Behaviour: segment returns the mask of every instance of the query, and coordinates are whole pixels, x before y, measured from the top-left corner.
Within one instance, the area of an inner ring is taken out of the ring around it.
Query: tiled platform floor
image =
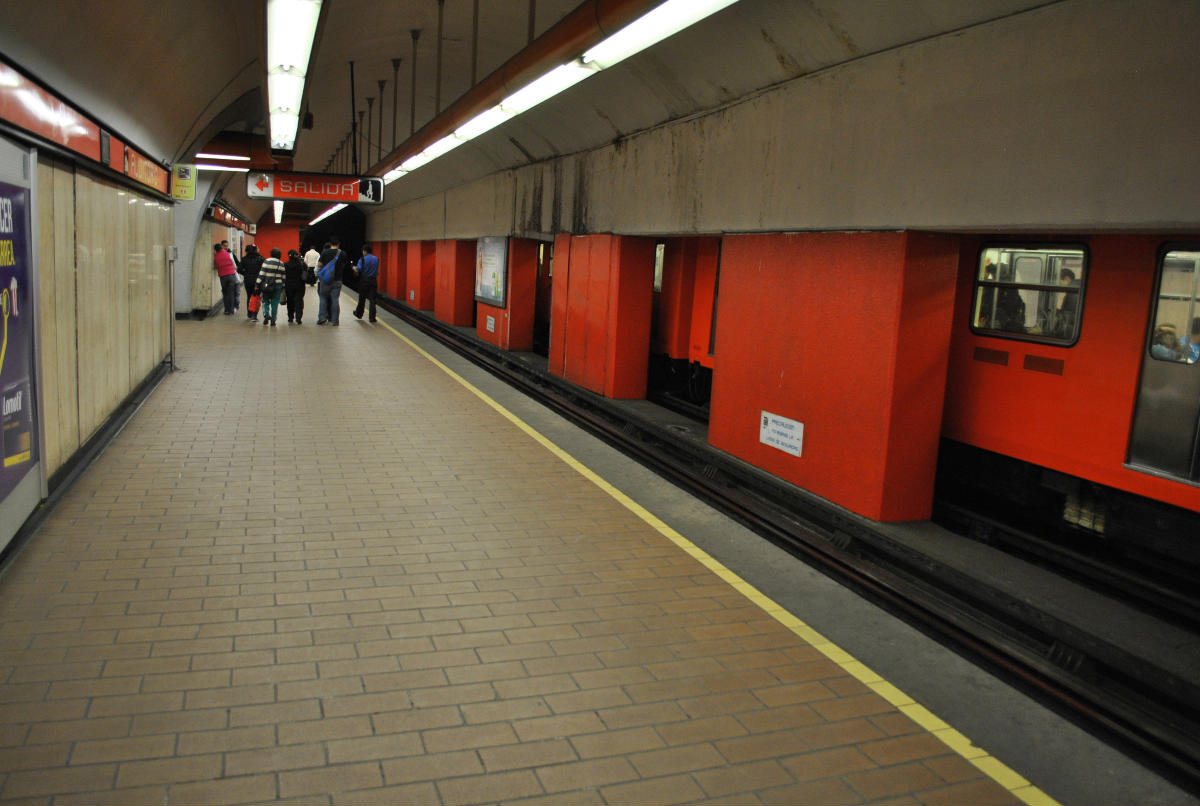
[[[483,803],[1011,803],[1018,799],[499,414],[387,329],[355,321],[345,310],[340,328],[315,327],[312,309],[305,326],[264,328],[231,316],[177,325],[181,371],[165,381],[0,578],[0,800],[26,803]]]

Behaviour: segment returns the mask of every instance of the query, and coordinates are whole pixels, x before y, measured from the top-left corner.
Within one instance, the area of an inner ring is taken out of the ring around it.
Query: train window
[[[663,241],[656,244],[655,253],[654,273],[653,288],[654,292],[658,293],[662,292],[664,262],[665,244]]]
[[[1149,347],[1150,356],[1158,360],[1192,364],[1200,358],[1200,252],[1174,250],[1165,253],[1162,260],[1154,324]]]
[[[1066,345],[1074,344],[1079,335],[1087,263],[1085,250],[1078,247],[1028,247],[993,246],[982,249],[975,283],[971,330],[979,333]]]

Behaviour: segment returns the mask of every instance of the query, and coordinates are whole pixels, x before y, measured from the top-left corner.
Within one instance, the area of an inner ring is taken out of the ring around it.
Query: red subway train
[[[1115,551],[1151,552],[1168,562],[1200,562],[1200,318],[1200,245],[1143,235],[1098,235],[1079,239],[964,239],[962,244],[942,434],[940,486],[946,493],[1015,507],[1058,523]]]
[[[944,401],[937,459],[937,496],[996,512],[1094,552],[1151,554],[1163,564],[1200,561],[1200,246],[1149,235],[1102,234],[1085,236],[940,236],[958,255],[948,342]],[[664,399],[706,406],[711,385],[719,302],[722,238],[661,240],[653,333],[650,389]],[[855,308],[866,292],[848,280],[845,295],[831,307]],[[765,282],[756,292],[764,306],[781,291]],[[761,362],[779,350],[765,334]],[[839,395],[838,380],[829,380],[824,391],[805,394]],[[851,499],[832,487],[827,496],[840,503]],[[772,326],[764,320],[751,326],[756,334]],[[801,275],[806,267],[797,259],[794,272]]]

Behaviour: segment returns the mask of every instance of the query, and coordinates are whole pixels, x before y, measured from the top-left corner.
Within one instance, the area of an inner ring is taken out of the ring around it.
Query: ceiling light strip
[[[305,84],[317,25],[323,0],[267,0],[267,75],[270,143],[273,150],[294,151]]]
[[[348,205],[341,203],[331,206],[315,218],[310,221],[309,226],[314,225],[345,208]]]
[[[668,0],[591,48],[578,58],[554,68],[502,100],[496,105],[461,124],[452,134],[435,142],[384,174],[384,183],[388,184],[429,163],[460,145],[483,134],[555,96],[602,70],[615,65],[738,1],[736,0]]]

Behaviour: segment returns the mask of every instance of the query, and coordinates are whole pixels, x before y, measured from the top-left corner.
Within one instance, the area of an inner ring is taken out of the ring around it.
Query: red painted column
[[[509,238],[507,250],[507,281],[506,306],[502,308],[485,303],[477,303],[476,334],[482,340],[507,350],[530,350],[533,345],[533,332],[536,301],[537,268],[537,250],[539,242],[527,239]]]
[[[689,359],[711,370],[714,366],[714,357],[711,352],[712,328],[722,241],[715,237],[693,239],[695,250],[693,257],[694,268],[693,294],[688,353]]]
[[[550,372],[557,372],[561,355],[561,377],[610,398],[640,398],[645,397],[653,291],[654,239],[609,235],[572,237],[567,261],[556,244],[556,267],[551,334]]]
[[[566,320],[572,244],[574,239],[570,234],[557,235],[554,244],[554,278],[551,290],[551,304],[550,331],[548,353],[548,371],[556,376],[565,377]]]
[[[713,393],[708,437],[712,445],[859,514],[879,520],[896,521],[929,518],[944,395],[957,259],[957,240],[951,237],[910,233],[813,233],[809,234],[725,236],[722,247]],[[804,424],[801,455],[795,456],[760,439],[764,412]]]
[[[614,237],[614,261],[610,265],[608,303],[608,319],[605,331],[609,341],[606,359],[604,396],[616,399],[638,399],[646,396],[650,330],[652,317],[655,240],[646,238]]]
[[[474,278],[476,242],[472,240],[440,240],[436,242],[434,312],[437,319],[455,326],[469,326],[473,324],[474,304]]]
[[[433,241],[409,241],[407,245],[406,292],[405,302],[418,310],[434,310],[436,249]]]
[[[676,359],[686,359],[688,355],[694,282],[694,267],[686,258],[691,239],[681,238],[671,238],[664,241],[661,292],[656,295],[656,322],[652,335],[652,351]]]
[[[388,261],[391,267],[388,277],[388,282],[384,293],[391,298],[403,301],[407,285],[406,267],[407,263],[407,245],[403,242],[388,242]]]

